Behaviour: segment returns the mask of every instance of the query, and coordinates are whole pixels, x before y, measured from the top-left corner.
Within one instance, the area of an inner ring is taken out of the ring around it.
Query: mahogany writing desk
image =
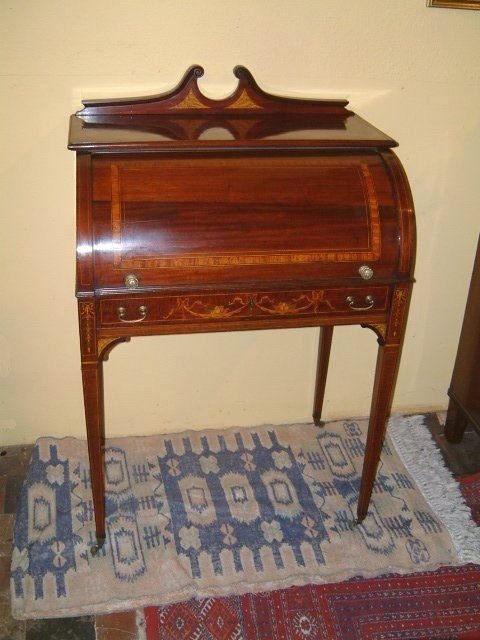
[[[357,516],[360,521],[366,516],[376,474],[397,371],[410,297],[415,248],[414,212],[409,187],[400,163],[391,150],[397,143],[348,110],[346,100],[298,100],[270,95],[261,90],[245,67],[235,68],[238,85],[231,97],[213,101],[202,94],[196,81],[204,69],[192,66],[176,89],[164,95],[133,99],[84,101],[84,108],[71,118],[69,147],[77,152],[77,288],[83,384],[97,539],[100,546],[105,538],[104,485],[102,455],[104,436],[102,363],[112,346],[131,337],[162,334],[322,326],[313,414],[315,423],[320,424],[333,325],[358,324],[372,328],[378,336],[379,350]]]

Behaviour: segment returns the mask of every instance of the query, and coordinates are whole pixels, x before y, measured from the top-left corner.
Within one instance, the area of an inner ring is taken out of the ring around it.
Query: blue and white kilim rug
[[[95,541],[91,492],[86,442],[71,438],[38,440],[23,487],[15,525],[11,583],[13,615],[18,618],[55,617],[104,612],[202,597],[266,590],[308,583],[335,582],[351,577],[430,570],[440,566],[480,560],[480,537],[454,481],[446,469],[419,417],[392,419],[369,514],[361,527],[350,527],[355,517],[367,425],[366,421],[333,422],[321,429],[310,424],[186,432],[182,434],[112,439],[106,443],[107,541],[103,550],[93,558],[88,550]]]

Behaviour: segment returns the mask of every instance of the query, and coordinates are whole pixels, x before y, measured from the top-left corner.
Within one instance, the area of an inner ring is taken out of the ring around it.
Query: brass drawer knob
[[[358,307],[360,306],[355,306],[355,296],[347,296],[346,301],[350,309],[357,311],[364,311],[370,309],[375,305],[375,301],[372,295],[366,295],[365,300],[366,306]]]
[[[138,288],[139,284],[138,278],[133,274],[130,274],[126,275],[124,280],[125,284],[128,289],[134,289]]]
[[[369,280],[373,277],[374,273],[372,268],[367,265],[363,265],[359,267],[358,272],[361,277],[365,280]]]
[[[138,312],[140,316],[139,318],[129,320],[125,318],[127,311],[124,306],[118,307],[117,312],[117,316],[120,321],[124,323],[138,323],[143,321],[146,317],[148,310],[147,306],[143,305],[138,307]]]

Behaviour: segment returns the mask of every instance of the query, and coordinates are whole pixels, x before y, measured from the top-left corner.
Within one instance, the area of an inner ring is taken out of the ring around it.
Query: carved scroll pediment
[[[285,113],[296,115],[338,115],[345,116],[351,113],[345,108],[348,103],[344,100],[313,100],[289,98],[270,94],[262,90],[257,84],[252,75],[245,67],[235,66],[234,73],[238,80],[237,88],[229,97],[222,99],[212,99],[204,95],[198,85],[198,78],[203,77],[204,71],[201,66],[192,66],[177,87],[169,92],[151,96],[121,99],[93,100],[83,100],[84,108],[75,114],[83,118],[99,116],[137,116],[167,115],[174,116],[191,114],[192,111],[203,115],[227,113],[231,116],[235,114],[243,115]]]

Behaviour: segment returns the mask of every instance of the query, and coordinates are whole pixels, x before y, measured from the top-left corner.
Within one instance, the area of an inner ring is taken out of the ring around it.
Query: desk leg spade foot
[[[331,347],[333,331],[333,326],[323,326],[320,330],[320,334],[317,361],[317,369],[313,413],[313,420],[315,425],[321,427],[325,426],[325,421],[321,420],[327,376]]]
[[[353,530],[359,527],[362,523],[366,516],[366,513],[365,515],[361,517],[357,517],[357,518],[352,520],[350,524],[350,529]]]
[[[105,543],[106,538],[104,537],[97,537],[97,544],[93,545],[90,549],[91,555],[94,556],[98,554],[98,553],[103,547]]]

